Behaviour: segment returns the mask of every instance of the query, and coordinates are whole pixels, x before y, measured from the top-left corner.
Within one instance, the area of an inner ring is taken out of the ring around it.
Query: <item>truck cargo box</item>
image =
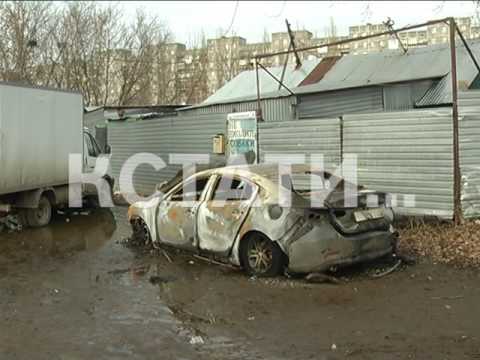
[[[80,93],[48,89],[21,86],[4,83],[0,83],[0,195],[44,187],[68,184],[69,155],[74,153],[81,154],[83,150],[82,124],[83,120],[83,99]]]

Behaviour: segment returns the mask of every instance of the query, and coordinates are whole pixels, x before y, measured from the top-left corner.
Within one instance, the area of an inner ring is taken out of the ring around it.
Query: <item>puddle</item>
[[[37,256],[48,257],[59,257],[82,251],[95,251],[101,248],[105,243],[111,239],[116,229],[116,224],[114,216],[110,210],[100,209],[88,215],[67,216],[63,215],[57,215],[50,226],[37,229],[25,229],[19,232],[5,233],[0,233],[0,264],[2,259],[16,260],[22,262],[22,257],[33,257]]]

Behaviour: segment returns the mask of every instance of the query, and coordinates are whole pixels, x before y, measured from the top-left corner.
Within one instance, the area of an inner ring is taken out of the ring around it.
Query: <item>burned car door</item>
[[[200,204],[198,211],[197,224],[197,230],[198,242],[200,249],[219,254],[225,254],[229,252],[239,231],[247,216],[251,205],[258,191],[258,186],[252,182],[242,178],[224,175],[216,179],[206,201]]]
[[[209,176],[192,178],[176,186],[172,191],[159,205],[157,213],[157,229],[160,242],[187,249],[192,249],[196,247],[195,235],[196,229],[196,214],[198,207],[203,199],[203,195],[207,187]]]

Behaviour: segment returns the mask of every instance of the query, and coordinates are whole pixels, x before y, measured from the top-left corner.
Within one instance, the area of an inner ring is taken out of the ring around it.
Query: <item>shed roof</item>
[[[361,55],[346,55],[339,59],[329,66],[324,66],[321,76],[314,76],[316,69],[322,65],[320,60],[305,61],[300,71],[296,72],[293,64],[289,65],[285,73],[285,84],[296,94],[306,94],[362,87],[427,79],[442,79],[426,93],[417,105],[435,105],[451,102],[450,59],[450,51],[448,43],[418,48],[411,48],[405,55],[402,50],[386,50],[376,53]],[[202,103],[192,107],[203,107],[216,104],[249,101],[256,99],[256,85],[255,70],[241,73]],[[478,72],[462,43],[457,43],[457,77],[462,89],[468,87],[474,80]],[[278,90],[278,83],[262,70],[260,70],[260,91],[262,99],[290,96],[285,89]],[[474,53],[480,61],[480,40],[470,40],[469,45]],[[282,66],[269,69],[275,76],[281,77]],[[319,80],[312,84],[310,80],[315,77]]]
[[[201,105],[206,105],[218,103],[222,103],[226,101],[230,102],[236,99],[252,98],[256,97],[256,70],[243,71],[204,101]],[[292,88],[298,86],[312,71],[320,61],[320,59],[302,61],[302,65],[299,69],[295,69],[295,64],[288,64],[284,76],[283,82],[287,87]],[[259,73],[260,93],[262,94],[274,92],[283,95],[289,94],[286,90],[278,91],[279,84],[269,75],[260,68]],[[280,79],[282,74],[283,66],[276,66],[268,69],[273,75]]]
[[[364,55],[348,55],[339,60],[319,83],[296,88],[293,92],[299,94],[343,89],[350,88],[426,79],[441,78],[450,73],[450,50],[447,44],[409,49],[405,55],[401,50],[390,50]],[[475,67],[463,45],[457,43],[457,68],[459,81],[465,81],[471,83],[477,74]],[[471,43],[472,51],[480,55],[480,42]]]

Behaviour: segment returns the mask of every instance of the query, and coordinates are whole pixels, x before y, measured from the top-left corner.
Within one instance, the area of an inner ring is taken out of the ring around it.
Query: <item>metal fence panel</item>
[[[476,217],[480,216],[480,91],[459,92],[459,110],[460,160],[462,180],[462,191],[461,195],[462,203],[462,210],[465,217]]]
[[[449,218],[453,217],[453,150],[451,109],[445,110],[427,110],[404,112],[375,113],[358,115],[345,115],[344,120],[344,154],[357,154],[358,182],[370,188],[391,193],[393,196],[396,213],[408,215],[432,215]]]
[[[259,140],[260,162],[268,162],[285,161],[287,157],[296,156],[304,157],[304,159],[307,163],[312,161],[312,156],[322,156],[324,167],[329,170],[335,171],[340,162],[340,133],[341,129],[340,124],[340,119],[334,118],[332,119],[316,119],[280,122],[262,123],[259,124]],[[299,180],[294,186],[306,187],[308,183],[303,183]]]
[[[226,132],[226,114],[205,114],[201,115],[166,117],[135,121],[109,121],[109,140],[112,150],[112,171],[117,181],[117,188],[120,177],[120,172],[127,159],[137,153],[150,153],[159,156],[167,166],[157,171],[151,165],[143,164],[137,167],[134,172],[133,183],[137,193],[148,195],[154,192],[156,184],[171,179],[180,170],[181,165],[169,164],[169,154],[173,153],[180,154],[209,154],[212,158],[216,158],[212,153],[212,137],[217,134]]]

